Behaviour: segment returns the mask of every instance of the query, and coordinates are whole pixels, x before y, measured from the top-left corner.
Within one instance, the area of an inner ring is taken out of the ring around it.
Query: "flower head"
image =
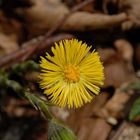
[[[103,84],[104,76],[103,70],[103,66],[100,60],[98,53],[94,50],[90,53],[91,45],[89,48],[86,43],[82,43],[82,41],[79,41],[75,39],[71,39],[73,40],[67,40],[61,41],[57,44],[58,43],[55,43],[55,47],[52,47],[52,50],[53,56],[49,55],[47,52],[46,57],[46,58],[41,57],[40,68],[41,66],[40,81],[40,86],[44,89],[44,93],[48,96],[48,98],[52,103],[62,107],[68,106],[68,108],[76,108],[80,107],[85,103],[90,102],[95,96],[99,94],[100,90],[100,88]]]

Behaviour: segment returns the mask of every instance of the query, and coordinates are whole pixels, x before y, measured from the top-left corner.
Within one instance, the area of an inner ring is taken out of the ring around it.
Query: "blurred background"
[[[32,93],[41,95],[43,91],[39,88],[38,81],[39,68],[38,64],[40,59],[39,55],[45,55],[45,51],[50,52],[50,48],[54,43],[64,39],[76,38],[85,42],[94,49],[98,51],[104,66],[105,78],[104,85],[101,90],[101,94],[95,98],[95,100],[79,109],[61,109],[57,107],[50,107],[50,111],[61,121],[71,128],[77,136],[79,140],[140,140],[140,13],[140,0],[0,0],[0,140],[47,140],[48,132],[48,122],[41,116],[40,112],[35,110],[28,101],[23,99],[20,95],[22,86],[23,89],[30,89]]]

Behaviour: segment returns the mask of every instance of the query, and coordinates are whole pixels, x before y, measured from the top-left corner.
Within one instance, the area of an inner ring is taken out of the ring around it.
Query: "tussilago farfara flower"
[[[90,102],[95,96],[99,94],[100,88],[103,84],[104,76],[103,70],[103,66],[100,60],[98,53],[94,51],[90,52],[91,46],[89,48],[86,43],[82,43],[82,41],[79,41],[75,39],[71,39],[73,40],[67,40],[61,41],[57,44],[58,43],[55,43],[55,47],[52,47],[52,50],[53,56],[51,56],[47,53],[45,58],[41,57],[41,61],[40,66],[41,67],[40,82],[41,87],[44,89],[44,93],[48,96],[48,98],[52,103],[62,107],[68,106],[68,108],[76,108],[80,107],[85,103]]]

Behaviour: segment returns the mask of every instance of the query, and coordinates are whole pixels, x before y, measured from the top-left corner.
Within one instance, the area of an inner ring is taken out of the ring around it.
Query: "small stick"
[[[45,37],[48,37],[58,30],[60,26],[64,23],[65,20],[69,18],[69,16],[70,16],[75,12],[79,10],[85,6],[95,1],[93,0],[86,0],[81,3],[72,8],[70,12],[63,17],[59,22],[46,33]]]
[[[52,28],[44,35],[43,39],[42,39],[33,47],[25,48],[27,47],[23,48],[22,49],[7,55],[3,57],[0,57],[0,68],[3,67],[8,67],[17,62],[25,61],[26,60],[32,56],[36,51],[37,50],[41,50],[38,48],[42,48],[42,46],[45,46],[46,49],[47,44],[49,47],[49,45],[56,41],[66,38],[72,38],[72,35],[65,34],[61,35],[58,37],[54,36],[56,37],[49,38],[49,36],[50,36],[59,29],[59,28],[68,17],[73,13],[90,3],[94,1],[95,0],[87,0],[79,4],[73,8],[72,7],[71,12],[63,17],[57,25]],[[47,42],[49,41],[50,39],[50,44],[48,43]],[[47,43],[43,43],[45,42]],[[52,41],[53,39],[53,42]]]
[[[0,68],[7,68],[18,62],[22,62],[23,61],[23,57],[31,50],[33,50],[31,49],[35,47],[36,46],[31,46],[27,45],[16,51],[11,53],[4,56],[1,56],[0,59]],[[59,42],[58,41],[66,38],[69,39],[73,38],[73,36],[69,34],[58,34],[60,35],[56,35],[52,37],[47,38],[40,47],[37,48],[34,53],[40,51],[46,50],[48,46],[49,46],[55,42]]]
[[[87,0],[79,4],[72,8],[70,12],[63,17],[62,18],[58,23],[54,26],[45,34],[43,39],[34,47],[27,53],[23,59],[23,61],[24,61],[30,57],[38,47],[40,47],[46,39],[59,29],[64,22],[68,19],[70,15],[79,10],[88,4],[94,1],[95,0]]]

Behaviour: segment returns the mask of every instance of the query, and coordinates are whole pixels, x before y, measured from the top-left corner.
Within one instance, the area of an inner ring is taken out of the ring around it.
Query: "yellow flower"
[[[100,88],[103,84],[104,76],[103,70],[103,66],[100,60],[98,53],[94,50],[90,53],[91,45],[89,48],[86,43],[82,43],[82,41],[79,41],[75,39],[71,39],[73,40],[67,40],[61,41],[57,44],[58,43],[55,43],[55,47],[52,47],[52,50],[53,56],[51,56],[47,53],[45,58],[41,57],[40,68],[41,66],[40,82],[40,86],[44,89],[44,93],[48,96],[48,98],[52,103],[57,105],[61,107],[76,108],[80,107],[85,103],[90,102],[95,96],[99,94],[100,90]]]

